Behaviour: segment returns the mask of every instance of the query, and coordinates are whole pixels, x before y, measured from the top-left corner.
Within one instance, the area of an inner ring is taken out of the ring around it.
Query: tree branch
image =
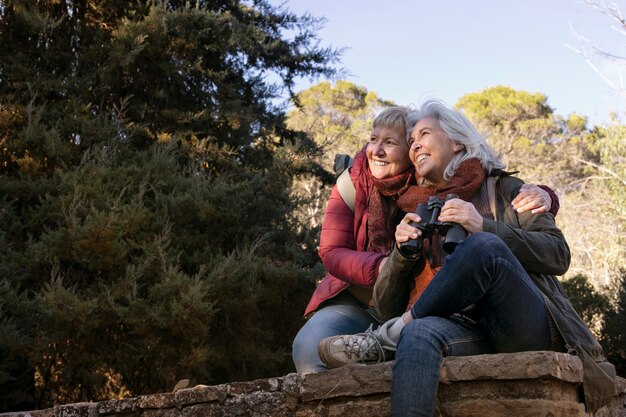
[[[565,46],[582,56],[595,73],[613,89],[622,95],[626,97],[626,88],[624,85],[622,77],[623,66],[626,60],[625,57],[606,51],[596,46],[588,39],[576,32],[570,24],[570,32],[582,43],[582,49],[577,49],[565,43]],[[626,19],[624,18],[618,5],[612,0],[609,5],[603,0],[584,0],[587,4],[604,14],[619,24],[619,26],[612,25],[610,27],[622,35],[626,35]],[[594,54],[608,61],[616,63],[619,67],[617,70],[619,81],[618,85],[612,80],[592,62],[589,52],[589,48],[593,54]]]
[[[572,158],[582,163],[593,167],[603,172],[608,174],[613,177],[619,181],[625,186],[626,186],[626,180],[621,178],[618,174],[611,170],[603,166],[593,162],[585,160],[575,156],[572,157]]]

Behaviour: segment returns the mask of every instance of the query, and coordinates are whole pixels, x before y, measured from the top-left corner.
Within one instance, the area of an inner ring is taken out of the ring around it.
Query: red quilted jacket
[[[332,190],[323,221],[320,239],[319,253],[327,273],[316,289],[305,311],[305,316],[316,310],[320,303],[337,295],[344,290],[351,284],[356,284],[362,286],[373,286],[378,274],[378,266],[385,255],[378,253],[365,251],[367,240],[367,220],[368,216],[367,205],[369,195],[373,188],[367,166],[367,160],[364,151],[356,156],[349,174],[356,189],[355,206],[354,213],[344,202],[336,186]]]

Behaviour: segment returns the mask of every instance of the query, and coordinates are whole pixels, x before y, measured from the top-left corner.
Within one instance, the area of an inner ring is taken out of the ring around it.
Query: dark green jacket
[[[570,259],[570,251],[562,233],[556,226],[553,215],[549,213],[535,215],[528,212],[518,214],[511,208],[511,202],[518,193],[523,182],[515,177],[504,175],[500,177],[489,177],[482,186],[488,191],[492,214],[495,213],[495,220],[484,218],[483,223],[483,230],[496,235],[501,238],[520,262],[545,297],[548,308],[569,353],[577,355],[582,359],[584,370],[583,386],[586,408],[591,413],[606,404],[616,395],[615,376],[615,368],[606,359],[598,342],[574,309],[555,276],[564,274],[568,270]],[[379,314],[386,319],[403,314],[407,306],[411,283],[418,267],[424,264],[416,259],[405,258],[395,249],[379,274],[374,290],[374,300]]]

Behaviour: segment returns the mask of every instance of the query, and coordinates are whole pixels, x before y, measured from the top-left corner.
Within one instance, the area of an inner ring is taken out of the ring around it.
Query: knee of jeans
[[[492,254],[501,250],[508,250],[508,248],[501,238],[491,233],[485,232],[480,232],[470,236],[463,242],[465,249],[477,254]],[[490,248],[487,250],[484,248]]]
[[[302,352],[306,350],[310,350],[311,340],[312,339],[308,333],[306,328],[302,328],[297,334],[294,339],[292,343],[292,355],[294,358]]]
[[[292,359],[298,373],[317,372],[321,370],[321,363],[317,354],[317,345],[313,346],[312,339],[307,333],[305,328],[305,332],[301,331],[297,334],[292,343]]]

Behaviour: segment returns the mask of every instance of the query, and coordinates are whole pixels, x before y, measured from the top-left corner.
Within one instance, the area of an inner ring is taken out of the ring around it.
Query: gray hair
[[[420,120],[427,117],[431,117],[437,120],[441,128],[448,136],[452,141],[464,145],[464,149],[457,153],[452,159],[444,171],[444,179],[447,181],[453,177],[461,163],[466,160],[472,158],[477,158],[488,176],[495,170],[502,169],[506,167],[500,159],[500,155],[492,148],[488,144],[485,139],[477,130],[474,126],[460,111],[450,108],[441,101],[437,99],[427,99],[422,105],[420,109],[409,113],[407,120],[407,125],[409,134]]]
[[[403,106],[393,106],[385,109],[377,115],[373,122],[373,128],[382,127],[404,132],[405,132],[405,139],[409,145],[410,144],[409,131],[407,123],[409,114],[411,110],[409,107]]]

